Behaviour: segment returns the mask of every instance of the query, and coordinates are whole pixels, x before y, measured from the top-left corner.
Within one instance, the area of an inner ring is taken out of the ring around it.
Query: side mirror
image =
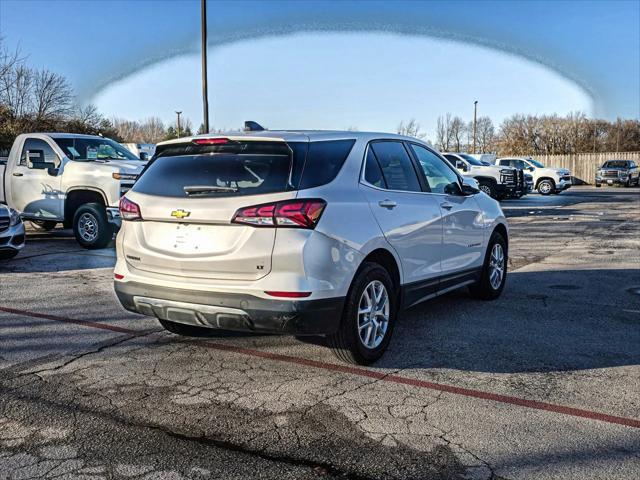
[[[465,172],[468,170],[467,165],[463,162],[459,160],[457,160],[456,163],[456,168],[461,170]]]
[[[477,181],[475,179],[467,177],[463,177],[463,181],[461,187],[462,193],[464,196],[468,196],[478,194],[480,191]]]
[[[531,172],[535,170],[534,167],[530,166],[526,167],[527,172],[528,171],[532,171]]]
[[[30,169],[51,170],[55,170],[57,174],[57,169],[55,163],[51,162],[33,161],[29,160],[28,163],[28,168]]]
[[[144,161],[148,161],[149,159],[149,154],[146,152],[140,152],[139,156],[140,160]]]

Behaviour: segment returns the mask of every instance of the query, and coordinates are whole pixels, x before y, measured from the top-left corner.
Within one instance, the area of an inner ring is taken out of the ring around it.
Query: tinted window
[[[78,137],[76,138],[55,138],[54,140],[69,159],[76,160],[141,160],[123,146],[107,138],[86,138]]]
[[[341,169],[353,146],[356,140],[346,140],[326,141],[310,142],[309,144],[299,189],[311,188],[327,184],[333,180]]]
[[[615,160],[617,161],[609,161],[605,162],[604,168],[626,168],[629,166],[628,165],[627,161],[619,160]]]
[[[453,193],[458,191],[458,177],[449,165],[434,153],[425,148],[412,144],[411,147],[415,153],[422,168],[431,191],[435,193]]]
[[[286,143],[270,141],[254,141],[246,142],[232,141],[222,144],[198,145],[191,142],[162,145],[158,146],[153,162],[158,158],[182,156],[231,154],[242,155],[260,155],[281,154],[284,148],[291,157],[291,188],[302,189],[317,187],[330,182],[336,177],[355,143],[354,139],[344,140],[312,142],[292,142]]]
[[[387,141],[382,142],[375,142],[370,145],[381,169],[383,177],[389,190],[410,191],[421,191],[421,187],[411,160],[402,143]]]
[[[19,164],[23,166],[28,166],[28,159],[33,163],[43,163],[41,162],[53,163],[57,167],[59,166],[60,162],[58,157],[50,145],[45,141],[40,139],[28,138],[24,144]]]
[[[365,180],[370,184],[380,188],[387,188],[386,184],[383,178],[381,169],[375,156],[372,149],[368,149],[367,154],[365,168]]]
[[[286,191],[294,188],[288,183],[292,161],[292,151],[287,144],[280,142],[264,142],[271,144],[268,153],[259,153],[254,147],[250,153],[241,149],[234,153],[230,148],[224,153],[170,157],[164,156],[155,158],[135,184],[133,190],[137,192],[161,196],[186,197],[185,188],[191,187],[191,195],[226,196],[251,195]],[[194,187],[202,188],[194,193]]]

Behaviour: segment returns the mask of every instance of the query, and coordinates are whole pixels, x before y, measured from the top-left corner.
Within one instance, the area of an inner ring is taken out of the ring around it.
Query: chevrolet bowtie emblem
[[[178,219],[182,219],[188,217],[189,217],[191,212],[180,209],[181,210],[175,210],[171,212],[171,216],[176,218]]]

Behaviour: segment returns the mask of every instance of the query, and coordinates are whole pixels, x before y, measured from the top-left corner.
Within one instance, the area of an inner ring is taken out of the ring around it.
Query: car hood
[[[147,163],[146,161],[137,161],[115,160],[109,160],[107,161],[75,162],[79,165],[83,165],[90,170],[104,170],[122,173],[133,174],[139,174]]]
[[[604,171],[626,171],[629,169],[625,167],[602,167],[597,170]]]
[[[486,172],[490,171],[499,174],[501,169],[502,170],[506,169],[509,170],[516,170],[516,168],[515,167],[507,166],[499,166],[495,165],[485,166],[476,166],[472,165],[470,171],[473,172],[475,171],[480,172]]]

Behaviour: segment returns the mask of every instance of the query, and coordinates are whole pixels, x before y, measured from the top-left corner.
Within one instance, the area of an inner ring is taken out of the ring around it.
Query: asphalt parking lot
[[[620,479],[640,479],[640,189],[576,187],[558,196],[544,197],[535,194],[502,203],[511,225],[510,270],[504,295],[496,302],[476,302],[460,290],[406,312],[396,329],[388,353],[375,367],[351,368],[337,361],[321,339],[213,333],[205,338],[182,338],[164,332],[154,319],[135,315],[120,308],[112,290],[113,248],[89,252],[77,246],[70,231],[28,232],[28,246],[17,258],[0,264],[0,479],[55,478],[273,478]]]

